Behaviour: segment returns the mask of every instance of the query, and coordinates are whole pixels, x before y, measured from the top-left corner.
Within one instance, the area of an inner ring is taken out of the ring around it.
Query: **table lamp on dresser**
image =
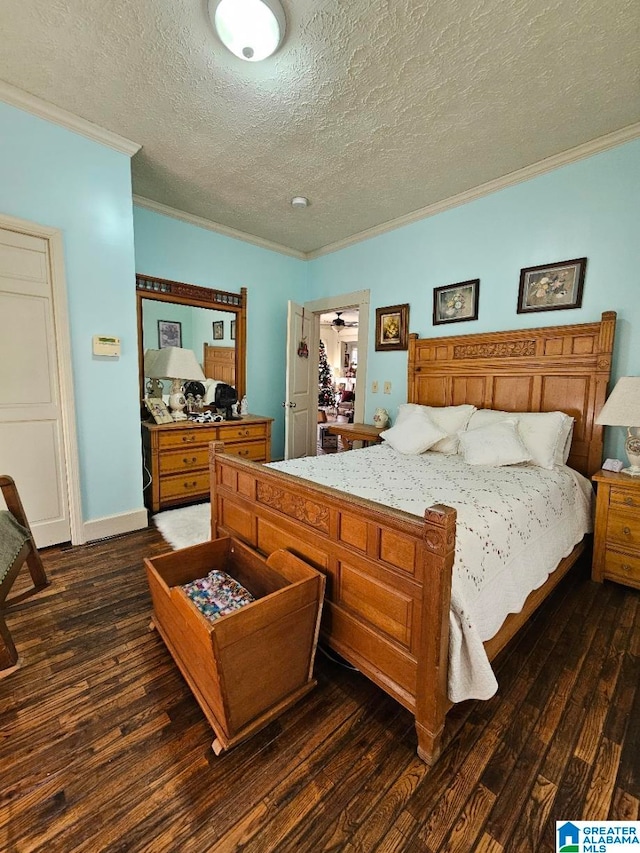
[[[629,459],[630,467],[623,469],[622,473],[633,476],[640,476],[640,435],[638,431],[640,427],[640,376],[627,376],[619,379],[595,422],[602,425],[613,426],[622,426],[627,428],[627,436],[625,444],[625,450]]]
[[[184,382],[192,380],[204,381],[206,378],[192,350],[178,347],[165,347],[157,351],[157,355],[151,359],[151,363],[148,366],[145,360],[145,373],[151,379],[171,379],[172,383],[169,399],[169,404],[173,421],[183,420],[187,418],[184,410],[186,403],[182,388]]]

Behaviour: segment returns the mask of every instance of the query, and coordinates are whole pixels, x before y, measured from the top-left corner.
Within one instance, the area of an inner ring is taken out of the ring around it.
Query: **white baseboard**
[[[83,527],[84,541],[88,542],[142,529],[148,527],[148,513],[144,507],[133,511],[84,522]]]

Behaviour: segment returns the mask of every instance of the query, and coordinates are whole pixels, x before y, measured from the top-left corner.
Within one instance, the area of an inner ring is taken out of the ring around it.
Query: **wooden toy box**
[[[212,747],[216,755],[253,734],[298,700],[314,687],[313,670],[325,584],[323,575],[289,552],[280,549],[265,558],[239,541],[225,537],[144,560],[154,609],[152,624],[159,632],[216,734]],[[223,570],[249,590],[256,600],[212,622],[204,616],[180,586],[206,576],[213,568]]]

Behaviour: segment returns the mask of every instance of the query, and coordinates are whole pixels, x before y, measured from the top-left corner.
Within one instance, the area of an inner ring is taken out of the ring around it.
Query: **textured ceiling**
[[[132,161],[135,194],[301,252],[317,250],[639,121],[640,117],[640,4],[635,0],[301,0],[282,0],[288,20],[287,36],[278,54],[262,63],[245,63],[226,52],[213,34],[204,0],[3,0],[0,4],[0,79],[144,146]],[[293,195],[307,195],[312,205],[305,211],[294,211],[288,202]]]

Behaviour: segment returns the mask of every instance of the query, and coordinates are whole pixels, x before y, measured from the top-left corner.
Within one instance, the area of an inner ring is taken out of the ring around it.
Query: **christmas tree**
[[[319,350],[319,388],[318,405],[328,407],[335,405],[335,397],[332,385],[332,371],[328,361],[324,342],[320,339]]]

